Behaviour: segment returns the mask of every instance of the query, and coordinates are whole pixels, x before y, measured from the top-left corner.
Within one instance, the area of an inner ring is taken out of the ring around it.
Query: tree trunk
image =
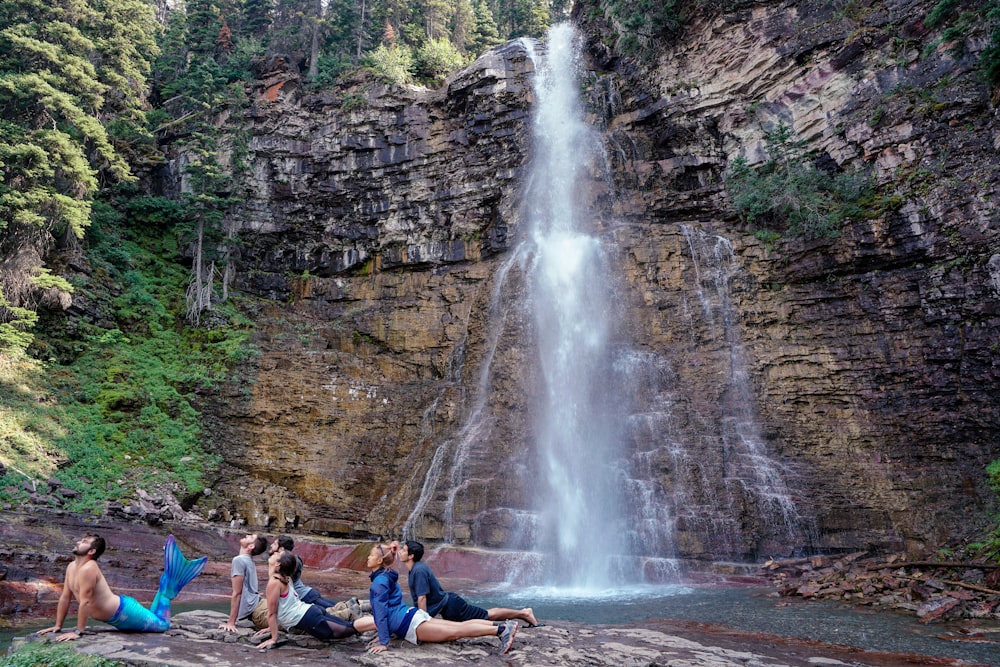
[[[358,32],[358,36],[357,53],[356,58],[359,63],[361,59],[364,31],[364,27],[366,4],[366,0],[361,0],[361,10],[359,27]]]
[[[319,52],[320,34],[322,26],[323,12],[323,0],[316,0],[315,15],[313,22],[313,27],[310,51],[310,62],[307,77],[308,81],[312,81],[318,76],[318,62]]]

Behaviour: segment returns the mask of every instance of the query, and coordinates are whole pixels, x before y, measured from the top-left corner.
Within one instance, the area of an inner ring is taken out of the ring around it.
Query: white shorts
[[[405,638],[405,640],[417,646],[418,642],[416,632],[419,625],[427,621],[431,620],[431,618],[427,612],[418,608],[411,619]]]

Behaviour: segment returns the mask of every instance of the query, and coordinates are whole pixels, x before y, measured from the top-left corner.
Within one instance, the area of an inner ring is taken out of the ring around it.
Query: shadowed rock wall
[[[748,11],[700,16],[645,69],[619,60],[596,37],[589,43],[595,72],[587,84],[594,123],[604,128],[613,178],[590,187],[591,205],[620,270],[621,344],[645,369],[626,401],[635,427],[627,444],[647,460],[646,477],[670,510],[676,555],[700,558],[753,556],[798,548],[842,549],[925,544],[982,521],[989,497],[982,466],[1000,454],[1000,405],[993,396],[1000,373],[1000,247],[995,206],[998,134],[995,112],[974,68],[984,36],[970,33],[960,56],[920,22],[933,2],[852,3],[850,12],[820,3],[764,3]],[[485,56],[438,92],[360,86],[308,95],[291,75],[278,73],[266,82],[243,128],[250,136],[242,206],[230,221],[240,241],[234,288],[268,300],[255,308],[260,355],[246,370],[245,380],[225,388],[213,409],[213,444],[226,460],[214,493],[199,506],[215,518],[336,533],[397,534],[420,501],[419,535],[496,546],[507,543],[532,505],[533,469],[530,422],[536,362],[517,246],[521,182],[528,153],[531,63],[522,44],[514,41]],[[829,170],[867,165],[897,205],[847,225],[836,239],[759,241],[732,213],[720,184],[725,166],[738,155],[762,161],[764,132],[779,122],[787,123]],[[751,422],[801,515],[802,529],[787,540],[761,525],[761,497],[741,490],[746,477],[726,453],[735,412]],[[732,249],[718,285],[707,274],[716,236]],[[733,372],[745,373],[752,400],[741,405]],[[726,507],[705,511],[720,494]]]

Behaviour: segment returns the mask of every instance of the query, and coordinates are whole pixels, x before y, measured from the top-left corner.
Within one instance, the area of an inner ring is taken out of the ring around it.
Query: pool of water
[[[479,606],[522,607],[531,605],[537,618],[601,624],[637,622],[656,618],[685,620],[728,626],[747,631],[810,639],[872,650],[962,659],[978,664],[1000,666],[1000,643],[973,643],[940,639],[950,630],[943,624],[924,625],[913,616],[853,607],[826,602],[774,597],[774,589],[761,587],[675,586],[656,586],[589,594],[534,588],[513,593],[501,591],[481,591],[466,597]],[[993,633],[990,638],[1000,641],[1000,633]],[[1000,627],[1000,621],[994,621],[991,626]]]
[[[923,625],[915,617],[884,611],[875,611],[823,602],[773,597],[773,589],[763,587],[669,586],[645,586],[601,592],[538,588],[526,588],[518,591],[484,590],[465,594],[469,601],[484,607],[532,607],[538,620],[559,620],[597,624],[624,624],[655,619],[673,619],[722,625],[750,632],[764,632],[786,637],[797,637],[857,647],[863,649],[962,659],[974,664],[1000,667],[1000,643],[982,644],[949,641],[938,637],[948,632],[948,627],[941,624]],[[47,626],[51,623],[39,623],[15,630],[0,629],[0,655],[5,654],[12,638]],[[173,610],[175,614],[186,610],[211,608],[224,613],[228,612],[228,603],[178,603]],[[1000,633],[990,635],[1000,641]]]

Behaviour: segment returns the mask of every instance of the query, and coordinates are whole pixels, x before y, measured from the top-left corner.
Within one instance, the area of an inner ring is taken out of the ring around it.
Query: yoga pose
[[[268,630],[257,633],[270,632],[271,637],[259,645],[259,649],[264,650],[275,645],[278,637],[279,627],[301,630],[319,639],[328,641],[350,637],[359,633],[351,623],[331,615],[320,605],[306,603],[300,599],[294,587],[290,586],[290,581],[298,565],[296,556],[289,550],[271,556],[275,566],[267,585],[265,593],[267,609]]]
[[[337,602],[323,597],[319,591],[304,584],[301,579],[304,564],[301,558],[295,554],[296,565],[294,571],[291,575],[291,584],[301,601],[308,604],[317,604],[324,608],[336,606]],[[294,548],[294,539],[286,534],[278,537],[271,543],[270,550],[271,554],[287,552],[291,553]]]
[[[258,592],[258,577],[253,557],[262,554],[267,548],[267,539],[255,533],[248,533],[239,542],[240,552],[232,559],[231,572],[232,589],[229,619],[218,628],[230,632],[236,632],[236,622],[249,618],[258,629],[267,627],[267,612],[266,603]]]
[[[426,611],[403,604],[401,590],[398,584],[398,573],[390,568],[395,558],[395,552],[388,546],[376,545],[371,548],[366,564],[371,574],[370,598],[373,616],[355,621],[355,627],[360,633],[375,628],[379,635],[368,644],[369,653],[380,653],[388,650],[390,638],[396,636],[414,644],[421,642],[436,643],[471,637],[497,636],[500,641],[500,654],[507,653],[511,647],[518,628],[517,621],[509,620],[498,626],[487,620],[478,619],[461,622],[454,622],[430,617]]]
[[[105,622],[120,630],[147,632],[163,632],[170,628],[170,603],[185,585],[202,572],[208,558],[189,561],[182,555],[172,535],[168,536],[164,549],[164,571],[160,578],[158,590],[148,610],[132,597],[116,595],[112,592],[97,562],[106,547],[105,540],[98,535],[87,534],[77,542],[73,551],[74,561],[67,566],[63,590],[57,606],[56,624],[37,633],[61,632],[73,597],[79,602],[77,629],[57,635],[56,641],[76,640],[85,631],[88,617]]]
[[[459,621],[474,619],[487,619],[491,621],[518,619],[525,621],[530,626],[536,626],[538,622],[530,607],[519,609],[493,607],[486,609],[470,604],[462,597],[454,593],[444,591],[430,567],[421,560],[424,554],[424,547],[420,542],[410,540],[403,543],[399,551],[399,560],[409,569],[408,586],[415,606],[426,611],[431,617],[439,615],[446,620]]]

